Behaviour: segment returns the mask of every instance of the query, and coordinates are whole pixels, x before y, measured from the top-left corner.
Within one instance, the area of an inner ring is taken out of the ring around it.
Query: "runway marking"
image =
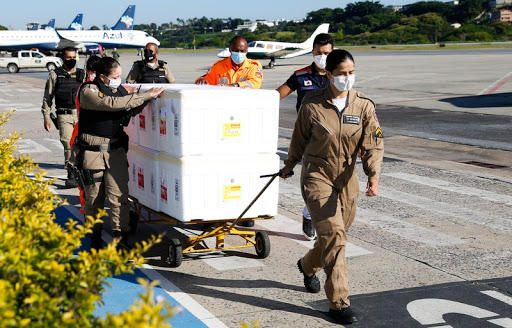
[[[463,240],[438,232],[394,218],[382,214],[368,209],[357,209],[356,220],[365,223],[369,225],[378,227],[385,231],[395,234],[404,238],[410,240],[436,247],[459,245],[465,243]]]
[[[493,83],[486,88],[479,92],[477,95],[480,95],[487,94],[487,95],[495,93],[495,92],[509,81],[512,79],[512,72],[510,72],[504,76]]]
[[[211,328],[227,328],[227,326],[223,323],[210,312],[203,307],[192,298],[151,266],[147,264],[143,264],[143,268],[141,270],[148,278],[154,281],[159,280],[159,286],[171,297],[206,325]],[[69,205],[64,206],[78,221],[84,222],[83,216],[76,207]],[[103,230],[102,233],[102,239],[107,243],[112,242],[112,237]],[[58,194],[53,188],[49,188],[53,193]]]
[[[488,291],[481,291],[481,293],[482,293],[493,298],[509,305],[512,306],[512,297],[506,295],[496,291],[486,290]]]
[[[49,149],[41,145],[30,139],[19,139],[17,143],[19,153],[34,153],[47,152],[51,152]]]
[[[225,253],[219,250],[216,254],[212,255],[204,253],[200,255],[195,253],[194,256],[200,256],[201,260],[215,269],[219,271],[224,271],[245,268],[261,267],[265,265],[258,260],[253,258],[242,257],[236,256],[229,256]],[[191,229],[186,229],[178,227],[174,227],[175,230],[178,231],[188,237],[193,237],[199,235],[202,231]],[[203,240],[207,248],[216,248],[216,243],[215,238],[208,238]],[[229,244],[225,243],[225,246],[229,246]]]
[[[306,240],[303,236],[302,227],[301,223],[296,221],[281,214],[277,214],[274,220],[262,220],[256,221],[256,224],[264,228],[268,231],[272,231],[279,235],[289,238],[295,242],[304,246],[309,249],[313,249],[314,241],[310,241]],[[347,243],[346,257],[353,257],[365,255],[373,254],[373,252],[358,246],[351,243]],[[294,238],[296,237],[301,239]]]
[[[379,196],[403,203],[432,212],[436,212],[445,215],[457,218],[478,225],[488,227],[502,231],[508,232],[512,232],[512,220],[509,218],[500,218],[484,212],[477,212],[471,209],[433,200],[428,198],[386,188],[379,188]],[[363,191],[366,187],[365,183],[360,183],[360,187]]]
[[[493,202],[500,203],[508,205],[512,205],[512,196],[499,194],[493,192],[470,187],[464,186],[441,180],[405,173],[398,172],[396,173],[385,173],[382,175],[400,179],[415,183],[421,184],[443,190],[445,190],[465,195],[474,196]]]
[[[386,231],[400,236],[406,239],[436,247],[441,246],[450,246],[465,243],[461,239],[438,232],[388,216],[386,216],[379,212],[366,209],[362,209],[358,207],[356,214],[356,220],[372,226],[378,227]],[[300,194],[300,188],[281,182],[280,183],[280,194],[290,198],[303,200]],[[280,227],[284,230],[272,230],[277,231],[288,231],[288,227]],[[361,189],[367,188],[365,184],[361,183]],[[301,228],[299,228],[299,234],[303,234]]]
[[[60,149],[63,149],[63,146],[61,142],[60,141],[60,140],[53,139],[49,138],[44,138],[43,140],[50,142],[51,144]]]

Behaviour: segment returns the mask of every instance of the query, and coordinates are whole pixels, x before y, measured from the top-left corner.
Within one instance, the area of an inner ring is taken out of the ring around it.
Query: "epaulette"
[[[367,97],[365,97],[367,96],[359,92],[357,92],[356,95],[359,98],[364,99],[370,101],[373,105],[375,109],[376,107],[376,106],[373,100]]]
[[[312,72],[311,67],[312,66],[309,66],[305,67],[295,71],[295,74],[298,75],[302,75],[307,74]]]

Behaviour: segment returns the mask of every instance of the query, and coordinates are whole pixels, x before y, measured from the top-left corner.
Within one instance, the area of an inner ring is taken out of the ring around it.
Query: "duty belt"
[[[102,152],[106,152],[115,150],[121,147],[122,147],[121,141],[116,141],[111,143],[98,145],[89,145],[80,140],[78,140],[78,145],[80,149],[89,151]]]
[[[73,113],[73,109],[57,109],[56,112],[58,115],[65,114],[71,114]]]

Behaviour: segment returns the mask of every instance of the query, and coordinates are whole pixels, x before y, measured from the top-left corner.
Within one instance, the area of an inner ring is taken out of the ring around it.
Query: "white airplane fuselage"
[[[88,30],[84,31],[64,30],[52,31],[54,30],[38,30],[36,31],[0,31],[0,50],[5,50],[10,51],[34,48],[49,50],[58,50],[67,47],[77,47],[98,44],[104,47],[111,48],[115,47],[120,48],[135,48],[145,47],[147,43],[152,42],[159,46],[160,42],[143,31],[131,30],[126,31],[112,30]]]

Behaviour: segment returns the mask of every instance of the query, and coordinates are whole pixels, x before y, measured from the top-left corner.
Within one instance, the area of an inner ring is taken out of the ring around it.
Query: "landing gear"
[[[268,65],[269,68],[273,68],[275,65],[275,58],[272,57]]]

